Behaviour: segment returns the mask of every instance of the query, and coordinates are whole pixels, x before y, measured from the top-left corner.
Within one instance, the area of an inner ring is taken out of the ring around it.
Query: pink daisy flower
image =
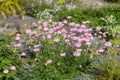
[[[52,63],[52,60],[50,59],[46,61],[45,65],[47,66],[47,65]]]
[[[75,51],[74,53],[73,51],[73,56],[78,57],[82,54],[80,53],[79,53]]]
[[[16,70],[16,67],[15,66],[11,66],[10,69],[11,70]]]
[[[101,48],[96,51],[99,53],[103,53],[105,50]]]
[[[107,42],[103,45],[105,45],[105,47],[111,47],[112,45],[112,43],[111,42]]]
[[[5,69],[3,71],[4,74],[8,74],[9,72],[9,70]]]

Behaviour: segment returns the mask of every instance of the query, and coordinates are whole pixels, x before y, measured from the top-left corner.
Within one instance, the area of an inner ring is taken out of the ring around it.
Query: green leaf
[[[0,73],[0,79],[5,75],[2,73]]]
[[[67,1],[65,0],[58,0],[57,3],[57,4],[61,5]]]

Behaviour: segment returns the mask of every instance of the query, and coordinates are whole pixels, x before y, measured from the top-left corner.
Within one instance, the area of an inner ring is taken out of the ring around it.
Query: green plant
[[[41,52],[36,54],[37,62],[28,65],[24,65],[26,66],[28,70],[19,70],[19,76],[23,79],[29,80],[30,79],[36,79],[47,80],[45,79],[52,80],[64,80],[62,79],[76,80],[74,79],[83,73],[87,73],[90,69],[92,67],[90,67],[92,60],[91,58],[90,60],[89,54],[87,50],[88,49],[84,49],[84,50],[79,58],[75,58],[72,54],[72,51],[66,43],[62,42],[61,42],[57,44],[55,44],[51,42],[48,40],[44,40],[41,45],[42,45],[41,50]],[[64,54],[68,54],[67,55],[62,57],[59,53],[63,53],[61,52],[67,52]],[[47,64],[46,63],[48,60],[52,60],[52,62],[53,63],[45,65]]]
[[[47,13],[44,13],[44,12],[46,12],[45,10],[49,10],[50,11],[49,9],[53,9],[53,7],[49,5],[46,4],[43,4],[41,6],[37,6],[31,9],[30,11],[27,12],[28,15],[32,16],[32,17],[40,18],[40,16],[43,12],[44,14],[50,13],[48,11]],[[51,14],[48,14],[48,16]],[[52,10],[51,10],[52,11]],[[46,16],[46,15],[45,16]]]
[[[108,6],[110,7],[106,6],[98,9],[90,8],[92,7],[80,8],[77,7],[73,8],[68,7],[70,6],[66,7],[68,6],[64,7],[66,6],[61,7],[56,13],[56,10],[55,10],[56,8],[54,10],[55,12],[50,12],[49,15],[54,15],[53,18],[53,20],[57,21],[61,21],[67,18],[65,17],[67,16],[71,16],[74,17],[70,20],[74,22],[81,23],[83,21],[85,21],[89,19],[91,22],[89,25],[93,27],[98,26],[105,25],[105,22],[102,22],[102,20],[100,20],[100,18],[105,16],[108,15],[114,15],[114,18],[112,19],[115,19],[118,25],[119,23],[120,25],[120,17],[119,19],[120,13],[120,8],[119,10],[120,6],[118,5],[114,5],[112,6]],[[46,9],[42,10],[43,9],[39,10],[38,8],[38,11],[36,7],[36,10],[34,7],[34,10],[30,12],[32,16],[38,17],[37,16],[37,15],[41,16],[39,15]],[[45,16],[47,13],[46,11],[46,13]]]
[[[60,22],[55,22],[51,20],[48,21],[40,21],[38,24],[34,23],[33,23],[31,28],[28,30],[27,30],[25,34],[16,34],[15,40],[12,47],[14,48],[16,53],[20,54],[21,60],[22,65],[23,67],[19,69],[19,77],[24,79],[26,80],[33,79],[38,80],[36,79],[47,80],[56,80],[56,79],[60,80],[69,79],[73,79],[82,74],[83,73],[87,73],[90,71],[91,67],[92,60],[90,57],[89,48],[90,50],[90,43],[93,36],[90,34],[91,30],[87,29],[84,29],[86,31],[83,33],[78,34],[77,31],[74,26],[79,27],[79,30],[83,29],[79,26],[79,24],[73,23],[66,21],[69,23]],[[82,42],[80,43],[75,40],[76,39],[81,39]],[[74,33],[76,35],[71,35]],[[82,40],[86,40],[87,41],[82,41]],[[86,26],[87,24],[83,25]],[[84,23],[89,23],[87,22],[86,22]],[[27,71],[26,69],[27,67]]]
[[[118,25],[115,25],[111,26],[101,26],[106,32],[105,33],[109,35],[110,36],[112,37],[110,38],[119,38],[120,36],[118,35],[120,31],[120,26]]]
[[[115,45],[119,45],[120,43],[120,39],[119,38],[115,38],[110,41]]]
[[[106,26],[110,26],[111,25],[112,26],[116,24],[117,23],[116,19],[114,15],[109,15],[111,16],[106,16],[105,18],[101,17],[103,18],[100,18],[100,20],[104,21]]]
[[[113,15],[115,17],[112,18],[112,16],[111,17],[112,19],[112,21],[114,19],[116,21],[115,23],[112,23],[110,21],[110,24],[116,24],[116,23],[117,21],[117,25],[118,24],[120,24],[120,17],[119,19],[120,13],[120,9],[119,11],[120,6],[118,5],[115,5],[111,6],[107,6],[97,9],[92,8],[90,7],[82,8],[82,9],[77,7],[77,8],[72,9],[70,10],[65,7],[60,9],[60,11],[59,9],[55,15],[55,16],[59,16],[57,17],[56,17],[53,19],[59,21],[67,18],[65,17],[68,16],[73,16],[73,18],[71,19],[73,22],[82,23],[80,22],[87,20],[88,18],[91,22],[90,26],[98,26],[101,25],[99,26],[104,25],[107,23],[103,22],[102,23],[102,19],[101,21],[100,18],[106,16],[106,15]],[[110,16],[108,16],[109,17],[110,19]]]
[[[120,9],[119,11],[120,6],[118,5],[114,5],[110,6],[106,6],[102,8],[99,9],[99,13],[100,13],[104,16],[100,16],[103,17],[107,15],[110,15],[108,16],[113,15],[114,15],[114,16],[119,24],[119,18],[118,18],[120,14]]]
[[[0,36],[0,80],[16,80],[17,76],[17,72],[16,69],[17,69],[19,65],[19,61],[18,56],[14,53],[12,48],[10,48],[10,39],[11,39],[8,35],[7,38],[4,36]]]
[[[26,8],[27,6],[27,2],[28,4],[30,0],[18,0],[18,3]]]
[[[114,48],[108,50],[108,54],[103,56],[103,57],[98,59],[98,60],[100,64],[95,68],[97,69],[99,73],[97,75],[98,80],[119,80],[120,78],[119,74],[120,76],[120,67],[119,60],[119,56],[117,56],[116,52],[117,54],[117,52],[116,48],[112,47]]]
[[[52,0],[58,4],[56,5],[61,5],[66,3],[69,2],[74,4],[81,1],[82,0]]]
[[[62,5],[62,4],[67,2],[67,0],[54,0],[58,5]]]
[[[56,12],[57,13],[53,16],[56,16],[52,19],[58,21],[65,20],[66,18],[66,16],[72,16],[71,22],[72,21],[73,22],[80,23],[84,21],[88,20],[88,17],[91,22],[89,25],[91,26],[95,26],[99,24],[100,22],[99,18],[100,18],[101,15],[102,17],[101,12],[99,15],[99,13],[96,9],[90,8],[86,8],[80,9],[82,8],[76,8],[70,9],[70,10],[65,7],[62,8]]]

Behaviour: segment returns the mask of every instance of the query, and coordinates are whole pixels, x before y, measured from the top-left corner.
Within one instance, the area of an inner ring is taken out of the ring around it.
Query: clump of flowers
[[[73,22],[69,22],[69,24],[67,20],[66,20],[59,22],[53,22],[52,20],[48,20],[48,22],[44,22],[40,21],[39,22],[38,24],[34,23],[32,23],[32,27],[30,29],[26,31],[25,35],[21,41],[20,38],[21,40],[21,35],[19,34],[17,34],[15,38],[16,42],[14,44],[15,48],[20,50],[21,47],[21,50],[20,52],[26,51],[24,50],[28,49],[32,52],[33,51],[35,53],[40,51],[40,47],[43,45],[40,45],[42,41],[47,40],[45,39],[52,41],[56,44],[57,43],[61,43],[59,42],[63,41],[69,45],[71,47],[78,48],[82,47],[86,45],[89,46],[93,37],[91,33],[92,30],[88,28],[87,27],[87,23],[88,25],[89,21],[83,22],[83,24],[81,25]],[[73,17],[71,16],[66,17],[70,19]],[[74,53],[75,55],[75,52]]]
[[[69,22],[70,20],[69,21],[65,20],[58,22],[54,22],[50,19],[47,21],[38,21],[38,23],[32,23],[32,27],[25,32],[24,35],[20,34],[17,34],[13,43],[15,49],[18,53],[21,59],[25,58],[23,61],[28,57],[31,59],[31,58],[35,61],[34,65],[35,64],[39,65],[35,67],[38,67],[33,69],[35,69],[42,68],[40,67],[45,67],[44,69],[50,72],[49,70],[57,70],[55,71],[61,74],[61,75],[66,73],[67,75],[67,71],[69,73],[79,71],[84,71],[88,69],[90,67],[87,67],[91,64],[92,60],[91,56],[92,52],[90,52],[92,41],[94,40],[94,36],[92,33],[93,30],[92,29],[87,27],[87,23],[88,24],[91,22],[89,21],[85,21],[81,24],[78,24],[74,22]],[[99,55],[100,54],[105,52],[104,48],[101,48],[96,51]],[[111,44],[106,42],[105,45],[107,47],[111,46]],[[71,16],[66,17],[71,20],[72,16]],[[38,74],[44,73],[43,72],[41,69],[41,73],[39,72]],[[100,30],[100,28],[96,28],[96,30]],[[37,70],[32,70],[35,71],[39,71]],[[104,34],[102,33],[101,33],[99,34]],[[28,61],[29,63],[31,62],[29,61]],[[49,68],[49,67],[51,67],[53,68]],[[82,67],[79,66],[81,65]],[[42,64],[43,62],[43,66]],[[59,68],[58,66],[59,64]],[[44,66],[48,66],[46,67]],[[63,70],[64,68],[64,72]],[[45,73],[44,75],[46,75]],[[48,68],[50,69],[47,69]],[[46,78],[47,80],[47,77]]]

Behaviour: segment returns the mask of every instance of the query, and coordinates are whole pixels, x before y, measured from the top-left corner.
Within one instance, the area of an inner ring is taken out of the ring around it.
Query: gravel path
[[[84,5],[82,6],[88,6],[97,7],[101,7],[107,3],[102,0],[83,0],[82,4]]]

